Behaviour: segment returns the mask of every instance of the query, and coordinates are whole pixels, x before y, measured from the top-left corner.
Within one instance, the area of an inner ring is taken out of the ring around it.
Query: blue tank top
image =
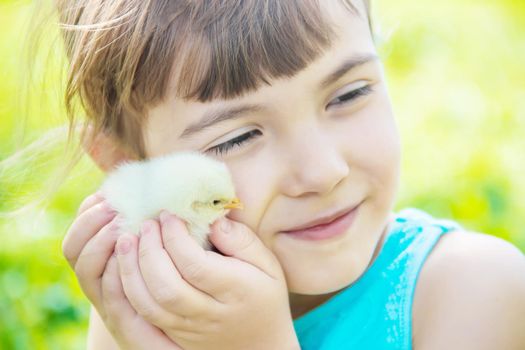
[[[366,271],[353,283],[322,304],[294,320],[294,325],[302,350],[316,350],[363,349],[367,350],[412,349],[412,306],[415,287],[420,270],[426,259],[441,235],[461,227],[453,221],[435,219],[426,213],[416,209],[405,209],[397,214],[390,226],[379,254]]]

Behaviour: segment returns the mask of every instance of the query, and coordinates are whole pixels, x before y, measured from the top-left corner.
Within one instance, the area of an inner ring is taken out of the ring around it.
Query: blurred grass
[[[380,25],[383,43],[380,51],[384,61],[392,99],[403,141],[402,185],[396,209],[411,206],[423,209],[436,216],[456,219],[468,229],[484,232],[507,239],[525,251],[524,205],[525,138],[525,2],[513,0],[495,2],[466,0],[420,1],[399,0],[395,1],[373,0],[375,22]],[[82,199],[100,184],[101,175],[86,158],[53,199],[46,211],[32,211],[15,219],[0,221],[0,349],[75,349],[84,347],[88,310],[88,305],[61,254],[61,241]],[[31,1],[0,0],[0,161],[50,128],[65,122],[60,95],[60,70],[56,58],[63,57],[59,49],[41,53],[26,65],[22,54],[31,17]],[[37,165],[28,169],[22,162],[10,178],[0,174],[0,211],[12,209],[14,200],[30,195],[62,160],[59,141],[53,151],[36,152]],[[56,29],[48,26],[41,33],[44,46],[56,39]],[[32,84],[28,85],[28,69],[34,73]]]

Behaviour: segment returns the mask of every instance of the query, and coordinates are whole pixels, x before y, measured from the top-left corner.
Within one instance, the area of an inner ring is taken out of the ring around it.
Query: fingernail
[[[230,221],[228,219],[224,218],[222,218],[220,224],[221,231],[225,233],[229,233],[231,229],[232,226]]]
[[[109,229],[112,231],[119,231],[120,229],[120,225],[121,217],[118,215],[116,215],[110,223]]]
[[[168,219],[169,219],[169,215],[170,215],[166,210],[162,210],[160,213],[159,218],[161,222],[161,224],[165,224]]]
[[[102,203],[103,210],[108,213],[116,213],[115,209],[112,207],[108,201],[104,200]]]
[[[132,245],[131,241],[127,239],[122,239],[117,242],[117,252],[119,255],[123,255],[128,253],[131,249],[131,245]]]
[[[141,231],[142,235],[143,235],[147,234],[151,232],[152,225],[151,222],[147,221],[146,221],[142,223],[141,227]]]
[[[94,195],[96,197],[101,199],[105,199],[104,195],[102,191],[103,190],[99,190],[95,192]]]

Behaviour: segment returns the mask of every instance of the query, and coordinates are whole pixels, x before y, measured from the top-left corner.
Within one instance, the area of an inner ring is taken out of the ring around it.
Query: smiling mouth
[[[335,214],[336,216],[332,216],[319,219],[314,223],[322,222],[314,225],[309,222],[309,226],[297,229],[280,232],[294,239],[313,242],[330,241],[343,237],[346,232],[352,227],[357,216],[362,203],[362,202],[357,205],[341,213]]]
[[[362,202],[361,202],[356,205],[339,211],[334,214],[323,217],[312,221],[303,225],[300,225],[287,230],[280,231],[284,233],[289,233],[302,230],[308,230],[322,227],[327,225],[341,218],[357,208]]]

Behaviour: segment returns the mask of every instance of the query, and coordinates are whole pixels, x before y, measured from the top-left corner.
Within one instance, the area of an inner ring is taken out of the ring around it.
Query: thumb
[[[278,278],[282,273],[280,265],[274,254],[268,249],[254,232],[250,228],[243,224],[224,217],[215,221],[211,228],[211,232],[209,238],[212,244],[223,254],[227,256],[233,257],[255,266],[273,278]]]

